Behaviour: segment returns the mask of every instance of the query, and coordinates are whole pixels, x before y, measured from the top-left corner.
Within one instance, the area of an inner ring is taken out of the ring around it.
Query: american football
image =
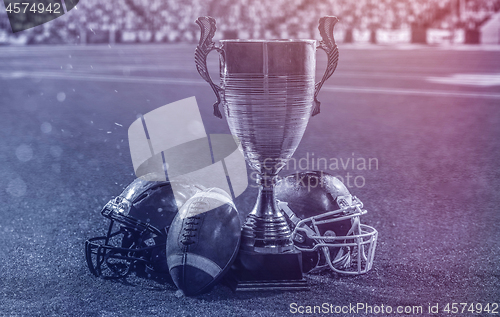
[[[172,279],[178,288],[188,296],[200,294],[206,292],[217,284],[230,267],[236,256],[239,248],[241,226],[237,210],[230,197],[224,190],[216,188],[211,188],[193,195],[181,208],[173,221],[167,237],[167,262]]]

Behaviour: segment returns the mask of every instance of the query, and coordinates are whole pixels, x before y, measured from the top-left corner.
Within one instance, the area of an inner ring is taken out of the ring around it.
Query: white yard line
[[[100,75],[51,72],[8,71],[0,71],[0,78],[6,80],[28,78],[74,80],[104,82],[117,82],[143,84],[160,84],[208,86],[202,79],[198,79],[155,77],[133,76]],[[338,86],[325,85],[322,89],[330,92],[353,93],[385,94],[394,95],[412,95],[442,97],[466,97],[490,99],[500,99],[500,93],[461,92],[441,90],[417,89],[386,88],[372,87]]]

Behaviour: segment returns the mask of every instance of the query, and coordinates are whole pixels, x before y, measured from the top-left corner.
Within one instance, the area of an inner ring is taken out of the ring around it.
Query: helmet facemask
[[[285,201],[278,204],[292,224],[293,230],[292,236],[296,249],[305,254],[306,265],[311,266],[311,258],[319,252],[319,258],[316,265],[312,265],[312,268],[305,267],[303,271],[316,272],[329,268],[335,272],[343,274],[354,275],[366,273],[372,267],[378,233],[374,228],[360,223],[360,216],[366,213],[360,200],[350,195],[336,197],[339,209],[302,219],[298,218]]]
[[[124,189],[120,195],[110,200],[101,211],[101,215],[109,219],[110,223],[106,235],[93,238],[86,241],[85,245],[86,261],[92,274],[106,278],[120,278],[125,277],[133,271],[136,275],[156,279],[160,281],[170,280],[166,256],[166,239],[169,228],[180,207],[191,197],[205,188],[188,180],[179,179],[174,181],[166,181],[156,180],[161,178],[149,173],[146,178],[138,178],[133,181]]]
[[[100,213],[111,221],[106,236],[97,237],[87,240],[85,244],[86,258],[89,269],[96,276],[101,276],[105,278],[120,278],[125,277],[135,268],[139,266],[151,266],[154,262],[153,255],[157,253],[155,249],[165,249],[166,233],[153,226],[129,216],[127,216],[132,204],[125,198],[118,196],[108,202]],[[154,271],[154,267],[150,268]]]

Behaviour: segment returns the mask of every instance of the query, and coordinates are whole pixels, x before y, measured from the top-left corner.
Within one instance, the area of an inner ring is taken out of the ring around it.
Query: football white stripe
[[[198,195],[202,195],[204,197],[222,201],[226,203],[232,204],[232,200],[226,192],[221,189],[217,188],[211,188],[206,191],[198,193]]]
[[[232,208],[236,209],[235,205],[231,199],[228,194],[217,188],[211,188],[201,192],[199,192],[189,199],[181,209],[179,215],[181,219],[195,216],[211,210],[221,206],[225,204],[229,204]]]
[[[183,254],[174,254],[169,256],[167,261],[169,266],[169,270],[171,270],[175,267],[179,266],[188,265],[194,267],[203,271],[210,275],[214,278],[218,276],[222,271],[222,270],[216,263],[209,259],[205,257],[196,254],[190,253]]]

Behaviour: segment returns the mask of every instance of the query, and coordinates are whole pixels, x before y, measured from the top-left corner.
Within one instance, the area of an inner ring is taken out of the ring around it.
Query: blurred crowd
[[[110,1],[88,0],[81,0],[76,8],[59,18],[31,29],[12,34],[5,9],[0,8],[0,43],[5,41],[6,36],[24,39],[28,43],[70,43],[119,41],[196,42],[198,29],[194,22],[198,16],[209,15],[216,18],[218,25],[218,36],[229,38],[317,38],[317,28],[319,17],[327,15],[336,15],[341,21],[336,27],[337,31],[348,32],[355,30],[393,30],[414,28],[467,29],[476,30],[493,14],[500,9],[500,0],[313,0],[114,0]]]
[[[496,0],[485,0],[481,1],[464,1],[464,7],[461,12],[461,18],[453,22],[460,27],[463,27],[467,29],[476,29],[483,23],[490,18],[491,15],[500,10],[500,1]]]

